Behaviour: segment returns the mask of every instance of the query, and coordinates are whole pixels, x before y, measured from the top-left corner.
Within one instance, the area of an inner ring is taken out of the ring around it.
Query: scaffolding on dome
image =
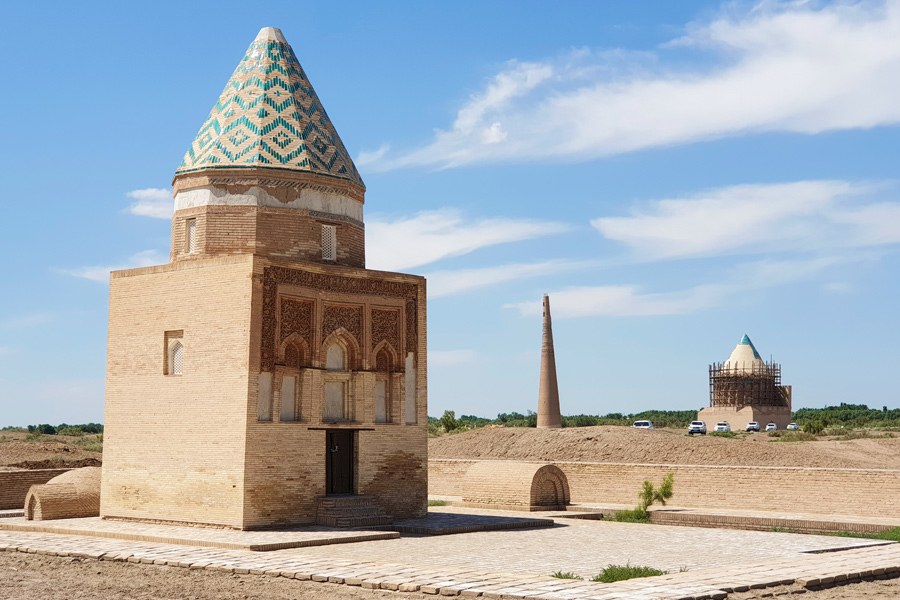
[[[739,366],[726,362],[724,363],[713,363],[709,368],[710,394],[710,407],[726,407],[761,406],[790,407],[789,391],[781,385],[781,365],[773,362],[765,363],[760,362],[751,366]]]

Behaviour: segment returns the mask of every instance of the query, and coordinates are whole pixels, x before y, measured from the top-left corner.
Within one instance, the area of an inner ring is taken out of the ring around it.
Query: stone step
[[[317,517],[317,524],[321,526],[340,527],[365,527],[391,524],[393,520],[391,516],[384,514],[382,515],[377,515],[361,517],[343,517],[331,518],[327,517],[319,519]]]
[[[351,496],[328,496],[317,498],[317,504],[316,523],[321,526],[338,527],[364,527],[390,524],[393,520],[391,516],[385,513],[384,508],[374,502],[374,498],[370,496]]]
[[[365,495],[336,495],[334,496],[324,496],[317,498],[317,506],[321,508],[357,506],[364,505],[369,505],[374,503],[374,497]]]

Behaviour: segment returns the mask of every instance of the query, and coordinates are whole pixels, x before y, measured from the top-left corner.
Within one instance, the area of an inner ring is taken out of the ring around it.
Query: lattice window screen
[[[180,342],[176,342],[172,349],[172,369],[171,374],[175,374],[178,375],[183,374],[183,361],[184,347]]]
[[[329,225],[322,225],[322,260],[336,260],[336,248],[337,244],[336,227]]]
[[[187,222],[187,249],[188,253],[192,253],[197,251],[197,244],[196,235],[197,226],[196,219],[189,219]]]

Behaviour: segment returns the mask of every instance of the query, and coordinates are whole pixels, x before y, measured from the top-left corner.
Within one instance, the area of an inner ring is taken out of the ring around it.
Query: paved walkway
[[[493,598],[543,598],[547,600],[725,598],[729,592],[761,587],[795,584],[809,587],[864,577],[900,575],[900,544],[856,539],[746,531],[731,531],[589,521],[572,521],[567,525],[544,529],[486,532],[437,537],[414,537],[323,547],[295,548],[263,553],[221,548],[201,548],[162,543],[8,530],[0,530],[0,550],[16,551],[155,564],[322,581],[371,588]],[[547,577],[554,570],[574,571],[589,577],[608,564],[628,563],[675,570],[688,565],[689,571],[610,584]],[[813,552],[857,545],[851,550],[809,554]]]
[[[400,533],[357,529],[341,529],[315,526],[266,531],[240,531],[228,529],[196,527],[107,520],[96,517],[65,519],[45,521],[29,521],[22,517],[5,519],[0,524],[0,530],[21,531],[100,537],[143,542],[156,542],[192,546],[239,549],[258,551],[270,551],[282,549],[399,538]]]

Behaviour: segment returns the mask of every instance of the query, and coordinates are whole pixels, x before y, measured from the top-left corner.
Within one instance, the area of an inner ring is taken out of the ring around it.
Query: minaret
[[[544,294],[543,301],[543,328],[539,396],[537,419],[537,428],[561,428],[561,418],[554,349],[553,343],[549,296]]]

